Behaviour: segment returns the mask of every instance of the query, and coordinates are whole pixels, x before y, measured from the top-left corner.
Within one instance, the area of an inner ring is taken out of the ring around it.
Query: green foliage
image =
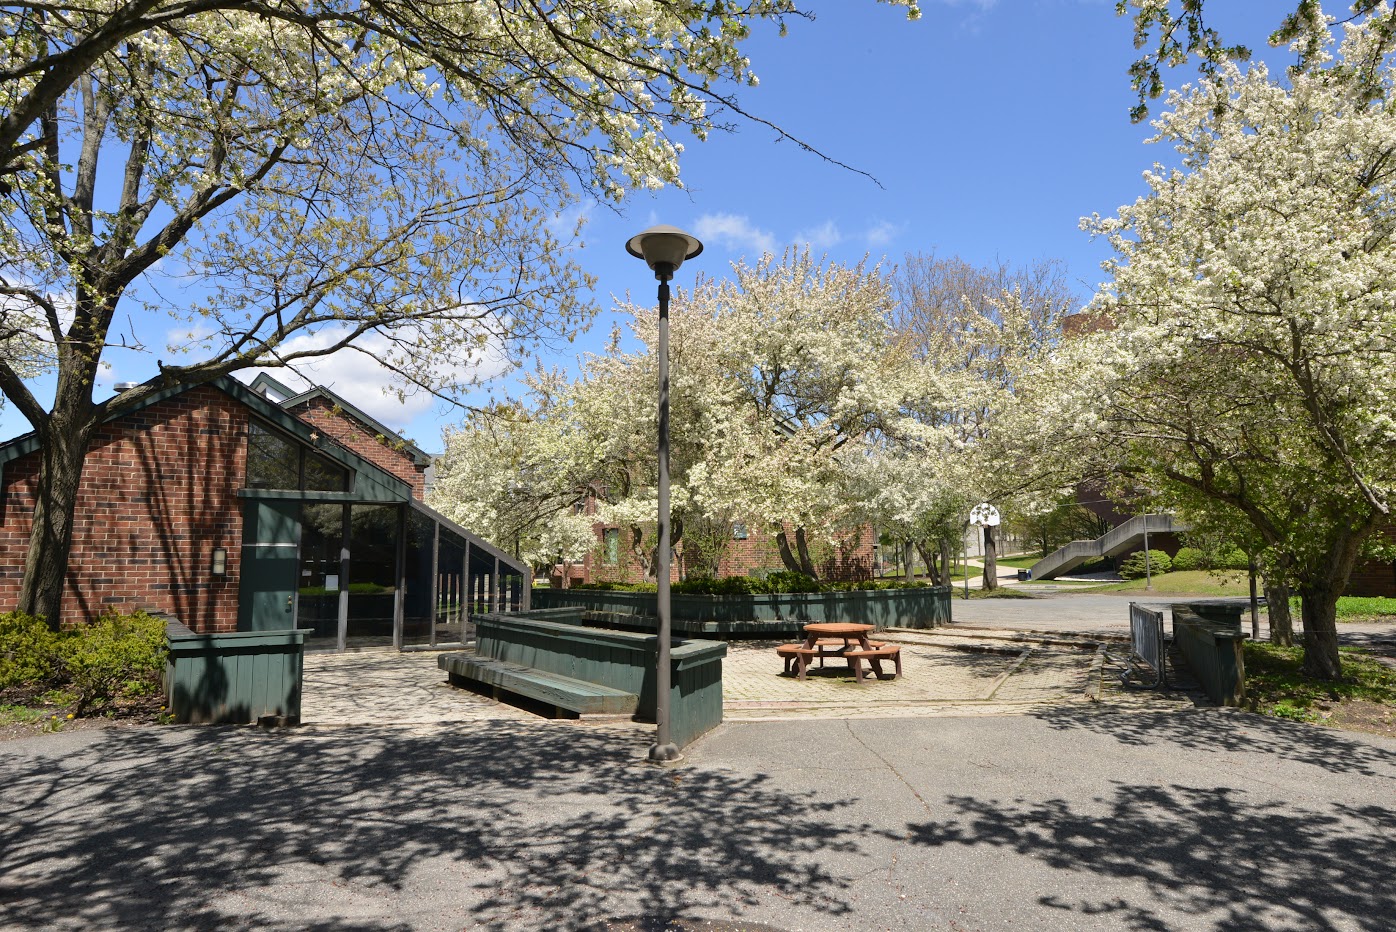
[[[1200,548],[1186,546],[1179,549],[1172,559],[1172,571],[1192,571],[1209,568],[1205,565],[1205,555]]]
[[[1245,656],[1247,705],[1251,710],[1278,717],[1302,721],[1315,721],[1321,718],[1320,711],[1325,704],[1352,698],[1396,706],[1396,671],[1382,665],[1365,651],[1354,649],[1342,649],[1339,655],[1343,678],[1337,681],[1319,680],[1305,676],[1302,671],[1302,647],[1279,647],[1268,643],[1247,641],[1244,646]]]
[[[671,593],[678,595],[734,595],[888,590],[929,587],[929,583],[919,581],[914,583],[898,581],[821,582],[799,573],[779,570],[763,577],[731,576],[718,578],[698,577],[672,584]],[[657,589],[653,583],[636,584],[609,582],[576,585],[572,588],[582,590],[644,592],[653,592]]]
[[[142,611],[130,615],[108,614],[94,623],[68,632],[60,640],[58,653],[64,677],[76,692],[78,715],[93,705],[106,704],[121,698],[132,698],[155,694],[160,690],[167,650],[164,622]]]
[[[45,621],[19,612],[0,614],[0,689],[21,685],[40,685],[55,679],[58,673],[57,650],[59,635],[51,631]]]
[[[1122,564],[1119,572],[1123,579],[1140,579],[1146,577],[1146,554],[1142,550],[1129,556]],[[1149,569],[1147,573],[1157,576],[1170,572],[1172,568],[1172,561],[1164,551],[1150,550],[1147,555]]]
[[[1222,548],[1214,557],[1210,568],[1226,570],[1249,570],[1249,559],[1246,553],[1234,545]]]

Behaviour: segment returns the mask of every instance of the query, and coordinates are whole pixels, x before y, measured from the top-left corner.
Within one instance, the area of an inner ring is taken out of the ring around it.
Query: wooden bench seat
[[[882,644],[869,650],[851,649],[843,652],[854,672],[856,681],[861,684],[865,682],[862,666],[862,661],[867,660],[872,667],[875,674],[879,679],[883,676],[881,665],[882,659],[889,659],[894,662],[895,668],[893,679],[901,677],[902,673],[900,654],[900,646]]]
[[[453,684],[474,683],[516,694],[580,714],[635,714],[639,696],[621,690],[535,669],[510,662],[481,657],[470,652],[454,652],[438,656],[438,666],[447,672]]]
[[[784,673],[797,672],[800,679],[804,679],[809,660],[813,657],[821,657],[822,663],[822,651],[818,648],[808,648],[801,644],[785,644],[776,648],[777,654],[784,659],[785,665]]]

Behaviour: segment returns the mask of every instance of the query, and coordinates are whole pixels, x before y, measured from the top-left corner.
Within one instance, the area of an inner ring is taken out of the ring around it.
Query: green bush
[[[1192,571],[1205,569],[1205,557],[1202,550],[1198,548],[1185,546],[1179,549],[1172,559],[1172,567],[1174,571]]]
[[[106,614],[94,623],[68,632],[60,641],[59,650],[63,674],[77,694],[78,701],[76,713],[80,715],[91,706],[109,703],[116,699],[151,695],[159,692],[167,653],[164,622],[143,612],[128,615]]]
[[[1249,566],[1249,558],[1240,548],[1232,546],[1220,550],[1216,555],[1211,568],[1229,570],[1247,570]]]
[[[862,591],[928,587],[929,583],[921,581],[909,584],[903,581],[890,581],[822,582],[796,572],[778,571],[762,577],[730,576],[720,578],[696,577],[672,584],[671,592],[675,594],[698,595],[740,595],[778,593],[812,593],[846,591]],[[655,592],[656,586],[651,583],[634,584],[610,582],[600,582],[573,586],[577,590]]]
[[[1146,577],[1145,552],[1140,551],[1130,555],[1122,564],[1119,572],[1121,577],[1125,579],[1137,579]],[[1164,551],[1150,550],[1147,555],[1152,575],[1159,575],[1169,572],[1172,568],[1172,561]]]
[[[18,612],[0,614],[0,689],[16,686],[42,685],[53,681],[59,673],[58,654],[59,635],[51,631],[44,620]]]

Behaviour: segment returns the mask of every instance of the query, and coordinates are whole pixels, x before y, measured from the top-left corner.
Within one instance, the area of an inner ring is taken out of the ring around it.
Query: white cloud
[[[776,238],[770,232],[759,229],[753,225],[747,216],[732,214],[705,214],[695,221],[695,235],[703,242],[721,246],[731,251],[740,253],[754,259],[767,252],[776,252]]]
[[[581,234],[597,204],[593,200],[570,206],[551,216],[546,223],[548,231],[561,242],[566,245],[582,245]]]
[[[888,245],[902,230],[902,226],[883,220],[873,225],[865,231],[864,237],[869,247],[875,248]]]
[[[395,429],[405,428],[413,419],[430,411],[437,398],[424,390],[408,387],[406,398],[399,400],[394,390],[403,386],[402,380],[378,362],[378,357],[388,357],[394,350],[393,344],[380,333],[368,333],[356,339],[353,348],[345,348],[321,357],[297,361],[295,370],[269,367],[245,370],[238,377],[249,383],[260,372],[265,372],[293,389],[304,390],[314,385],[326,387],[365,412]],[[487,349],[484,357],[469,365],[456,365],[446,359],[433,365],[433,376],[441,381],[487,379],[506,371],[510,366],[502,353]],[[343,338],[344,328],[324,327],[314,333],[294,337],[282,345],[282,351],[287,354],[329,347]]]
[[[800,231],[795,235],[794,242],[798,245],[808,245],[811,250],[817,252],[830,249],[842,242],[844,238],[835,221],[831,219],[818,226]]]

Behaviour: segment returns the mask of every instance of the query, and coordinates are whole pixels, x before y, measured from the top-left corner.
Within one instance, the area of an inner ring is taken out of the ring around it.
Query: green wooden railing
[[[950,623],[952,599],[949,586],[904,589],[848,591],[844,592],[731,595],[672,595],[672,627],[676,634],[755,638],[799,634],[803,624],[814,622],[844,622],[876,625],[880,628],[931,628]],[[573,608],[613,616],[608,624],[643,631],[655,631],[656,593],[589,589],[539,589],[533,591],[534,608]]]
[[[1240,706],[1245,699],[1243,642],[1248,636],[1240,631],[1239,610],[1234,623],[1229,620],[1230,612],[1209,611],[1210,617],[1205,617],[1188,604],[1182,603],[1172,605],[1173,639],[1181,657],[1213,702],[1227,706]]]
[[[578,607],[513,614],[485,614],[475,616],[477,655],[518,664],[531,669],[622,690],[637,696],[634,716],[643,721],[654,721],[657,639],[655,635],[580,626],[583,611]],[[728,650],[725,643],[699,640],[675,640],[671,649],[671,681],[670,704],[673,739],[681,748],[722,722],[722,660]]]

